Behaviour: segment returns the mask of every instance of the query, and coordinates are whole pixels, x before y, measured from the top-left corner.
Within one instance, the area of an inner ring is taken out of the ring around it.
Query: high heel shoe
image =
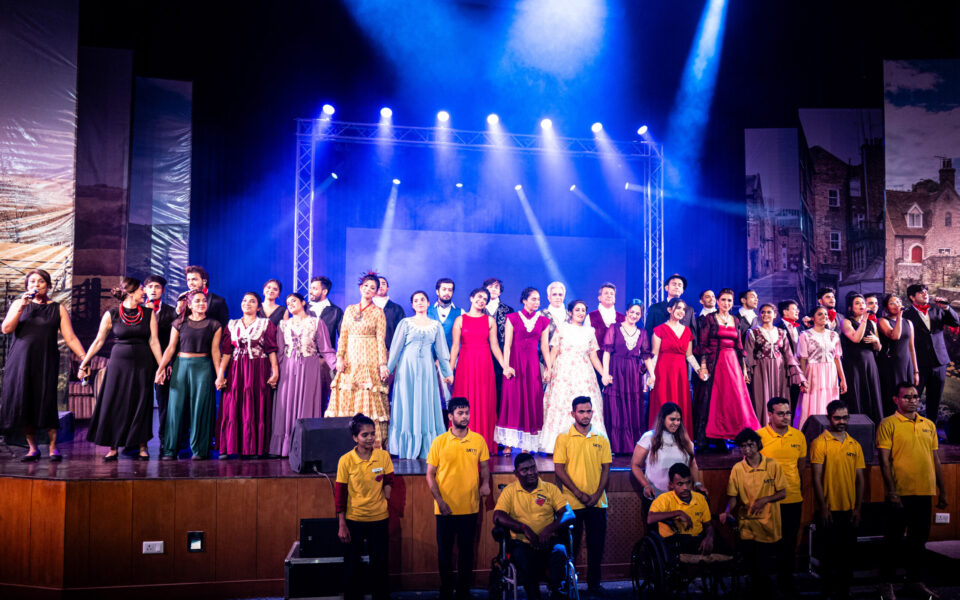
[[[62,462],[63,457],[59,451],[55,449],[50,452],[49,457],[50,462]]]
[[[38,461],[40,457],[40,450],[36,450],[25,455],[21,458],[21,462],[25,462],[25,463]]]
[[[111,462],[118,461],[119,456],[119,452],[115,452],[115,453],[111,455],[112,454],[105,455],[103,458],[103,462]]]

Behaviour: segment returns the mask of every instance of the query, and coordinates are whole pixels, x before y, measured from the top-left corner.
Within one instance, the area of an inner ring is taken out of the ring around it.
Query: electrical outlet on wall
[[[142,554],[146,555],[149,554],[164,554],[164,541],[144,541],[142,544]]]
[[[950,524],[950,513],[936,513],[935,520],[935,524]]]

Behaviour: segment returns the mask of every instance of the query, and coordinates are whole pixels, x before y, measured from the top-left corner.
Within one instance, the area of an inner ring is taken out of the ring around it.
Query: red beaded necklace
[[[143,316],[143,308],[139,304],[136,308],[137,312],[135,316],[127,316],[125,312],[125,307],[121,304],[119,314],[120,318],[123,323],[129,326],[135,326],[139,324],[142,320]]]

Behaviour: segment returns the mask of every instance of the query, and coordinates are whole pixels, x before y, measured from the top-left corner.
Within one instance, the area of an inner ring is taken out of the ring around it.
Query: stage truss
[[[624,160],[639,164],[644,178],[639,191],[643,200],[644,222],[644,254],[642,258],[644,277],[644,302],[646,306],[662,300],[664,268],[663,200],[663,149],[661,145],[646,140],[627,142],[612,141],[602,147],[595,139],[555,137],[548,149],[543,136],[459,130],[435,127],[392,127],[387,138],[377,124],[348,123],[322,119],[297,119],[296,124],[296,173],[295,192],[293,289],[299,291],[306,289],[313,274],[314,210],[316,177],[314,160],[317,142],[336,141],[365,144],[381,143],[386,139],[398,146],[442,146],[454,148],[479,150],[497,148],[526,153],[555,152],[570,156],[601,156],[613,150]]]

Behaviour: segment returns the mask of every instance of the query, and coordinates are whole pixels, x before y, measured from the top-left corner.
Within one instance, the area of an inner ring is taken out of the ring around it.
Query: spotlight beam
[[[376,251],[374,263],[375,268],[379,269],[383,269],[387,267],[386,262],[389,250],[395,218],[399,184],[393,183],[388,199],[383,221],[381,228]]]
[[[516,192],[542,258],[552,280],[559,281],[567,281],[563,275],[547,241],[546,235],[539,224],[538,220],[531,207],[524,191],[520,185],[515,187]]]

